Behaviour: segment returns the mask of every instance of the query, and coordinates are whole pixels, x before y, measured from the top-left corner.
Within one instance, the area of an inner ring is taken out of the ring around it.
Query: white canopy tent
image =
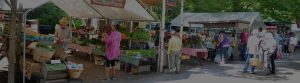
[[[92,0],[18,0],[18,5],[22,4],[23,6],[23,8],[28,9],[36,8],[48,2],[52,2],[64,11],[69,15],[74,17],[85,18],[100,18],[116,20],[122,20],[141,21],[155,21],[155,19],[140,3],[136,0],[126,0],[126,3],[124,8],[118,8],[106,6],[92,4],[91,1]],[[0,0],[0,8],[3,10],[10,10],[10,7],[6,4],[4,0]]]
[[[189,27],[191,25],[188,23],[193,22],[208,22],[212,23],[217,22],[228,22],[236,20],[241,21],[248,22],[250,23],[248,27],[253,28],[258,28],[260,27],[265,28],[266,26],[263,21],[262,16],[261,18],[260,13],[256,12],[223,12],[221,13],[184,13],[184,25],[185,27]],[[175,18],[175,19],[171,21],[171,26],[180,26],[180,14],[179,16]],[[203,27],[203,25],[199,25],[198,27]]]

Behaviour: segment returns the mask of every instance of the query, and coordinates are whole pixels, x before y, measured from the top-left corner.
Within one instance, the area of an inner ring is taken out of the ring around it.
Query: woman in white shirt
[[[290,32],[292,33],[289,35],[291,35],[289,43],[289,51],[290,53],[289,56],[291,60],[294,56],[295,47],[297,46],[298,41],[296,36],[294,32]]]
[[[251,32],[251,36],[248,38],[247,49],[247,56],[245,65],[244,70],[244,72],[248,72],[248,68],[250,67],[250,73],[253,74],[254,74],[254,67],[250,65],[250,58],[253,57],[258,54],[258,46],[259,42],[258,33],[259,33],[257,29],[255,29]]]

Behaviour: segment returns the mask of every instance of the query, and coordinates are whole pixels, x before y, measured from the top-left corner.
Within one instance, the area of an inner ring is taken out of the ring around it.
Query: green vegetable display
[[[139,54],[144,57],[148,58],[152,58],[155,57],[156,53],[156,50],[154,49],[149,49],[145,50],[141,49],[143,50],[128,50],[127,53],[128,56],[135,56]]]
[[[133,32],[129,34],[129,39],[135,41],[148,41],[150,38],[150,34],[142,28],[139,28]]]
[[[65,69],[67,68],[65,64],[46,64],[46,65],[50,72],[51,71],[63,70],[67,70]]]

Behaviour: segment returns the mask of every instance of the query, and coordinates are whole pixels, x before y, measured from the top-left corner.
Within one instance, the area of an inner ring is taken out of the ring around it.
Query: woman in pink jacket
[[[106,45],[105,51],[106,57],[106,79],[104,80],[108,81],[111,80],[115,80],[115,62],[118,58],[120,55],[120,47],[121,37],[121,33],[119,31],[120,26],[118,25],[113,26],[115,25],[108,27],[106,28],[111,28],[111,29],[107,34],[103,34],[103,36],[102,40]],[[110,70],[112,71],[112,75],[109,74]]]

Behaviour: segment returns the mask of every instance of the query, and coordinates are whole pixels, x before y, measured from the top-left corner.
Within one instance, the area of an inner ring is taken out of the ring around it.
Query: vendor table
[[[78,44],[72,43],[68,45],[68,48],[72,49],[78,52],[80,52],[87,53],[90,57],[90,62],[92,62],[92,57],[93,55],[92,54],[94,50],[96,47],[97,46],[82,46]]]
[[[181,53],[185,55],[192,56],[203,59],[207,59],[208,55],[208,50],[205,48],[201,49],[195,48],[182,48]]]
[[[195,48],[182,48],[181,53],[184,55],[194,57],[197,59],[197,63],[200,64],[201,64],[202,59],[203,59],[207,60],[208,56],[208,50],[205,48],[201,49]]]

